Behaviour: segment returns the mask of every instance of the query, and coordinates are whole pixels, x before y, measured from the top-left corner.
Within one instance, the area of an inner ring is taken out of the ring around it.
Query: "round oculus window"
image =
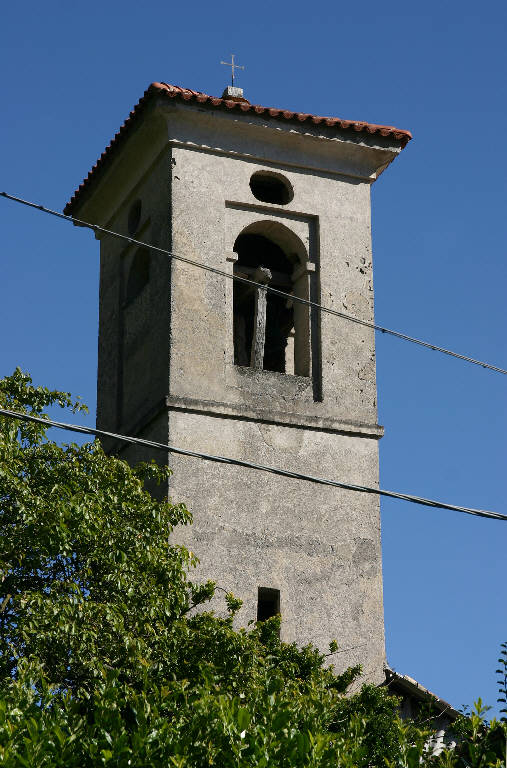
[[[292,200],[294,195],[292,187],[289,181],[281,175],[274,173],[262,171],[253,174],[250,180],[250,188],[255,198],[263,202],[274,204],[283,205],[287,204]]]

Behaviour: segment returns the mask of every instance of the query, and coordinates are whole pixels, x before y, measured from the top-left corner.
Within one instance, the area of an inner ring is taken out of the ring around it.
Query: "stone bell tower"
[[[100,236],[100,303],[97,424],[100,428],[202,451],[369,486],[378,484],[378,442],[383,430],[377,423],[374,334],[371,330],[254,287],[200,269],[104,234]],[[237,88],[228,88],[220,99],[159,82],[151,85],[68,204],[65,212],[226,272],[251,279],[366,320],[373,319],[372,260],[370,226],[370,186],[410,139],[408,131],[251,105]],[[196,578],[212,578],[245,601],[239,619],[242,624],[281,612],[283,640],[315,644],[325,651],[333,638],[346,652],[335,657],[338,669],[360,662],[371,681],[382,679],[384,651],[379,505],[376,497],[172,454],[168,460],[174,472],[166,491],[174,501],[184,501],[194,514],[194,525],[174,532],[201,559]],[[152,457],[138,448],[122,446],[119,453],[131,462]]]

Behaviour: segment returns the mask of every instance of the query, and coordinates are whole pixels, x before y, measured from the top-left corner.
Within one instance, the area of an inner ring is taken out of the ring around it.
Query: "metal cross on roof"
[[[235,64],[235,55],[231,53],[231,62],[227,62],[221,61],[221,64],[224,65],[231,66],[231,84],[234,88],[235,69],[240,69],[244,70],[244,66]]]

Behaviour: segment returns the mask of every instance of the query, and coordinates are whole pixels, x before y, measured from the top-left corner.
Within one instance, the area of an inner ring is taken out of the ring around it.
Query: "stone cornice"
[[[209,416],[259,422],[309,430],[322,431],[368,437],[379,440],[385,432],[381,425],[355,422],[348,422],[328,417],[321,417],[313,415],[254,407],[241,403],[236,404],[173,396],[168,396],[165,401],[166,407],[170,410],[201,414]]]

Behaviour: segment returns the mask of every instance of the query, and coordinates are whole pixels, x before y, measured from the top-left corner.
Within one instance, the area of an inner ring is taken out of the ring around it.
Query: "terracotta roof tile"
[[[317,125],[323,123],[329,127],[334,127],[340,130],[350,130],[372,134],[379,134],[384,137],[391,137],[405,146],[412,137],[411,132],[393,127],[331,117],[325,117],[250,104],[247,100],[235,100],[213,97],[204,93],[165,83],[154,82],[150,85],[97,161],[64,208],[65,214],[72,214],[75,206],[82,195],[100,175],[142,113],[143,108],[156,96],[182,100],[186,102],[194,101],[198,103],[240,112],[250,112],[267,117],[289,121],[293,120],[303,123],[307,121]]]

